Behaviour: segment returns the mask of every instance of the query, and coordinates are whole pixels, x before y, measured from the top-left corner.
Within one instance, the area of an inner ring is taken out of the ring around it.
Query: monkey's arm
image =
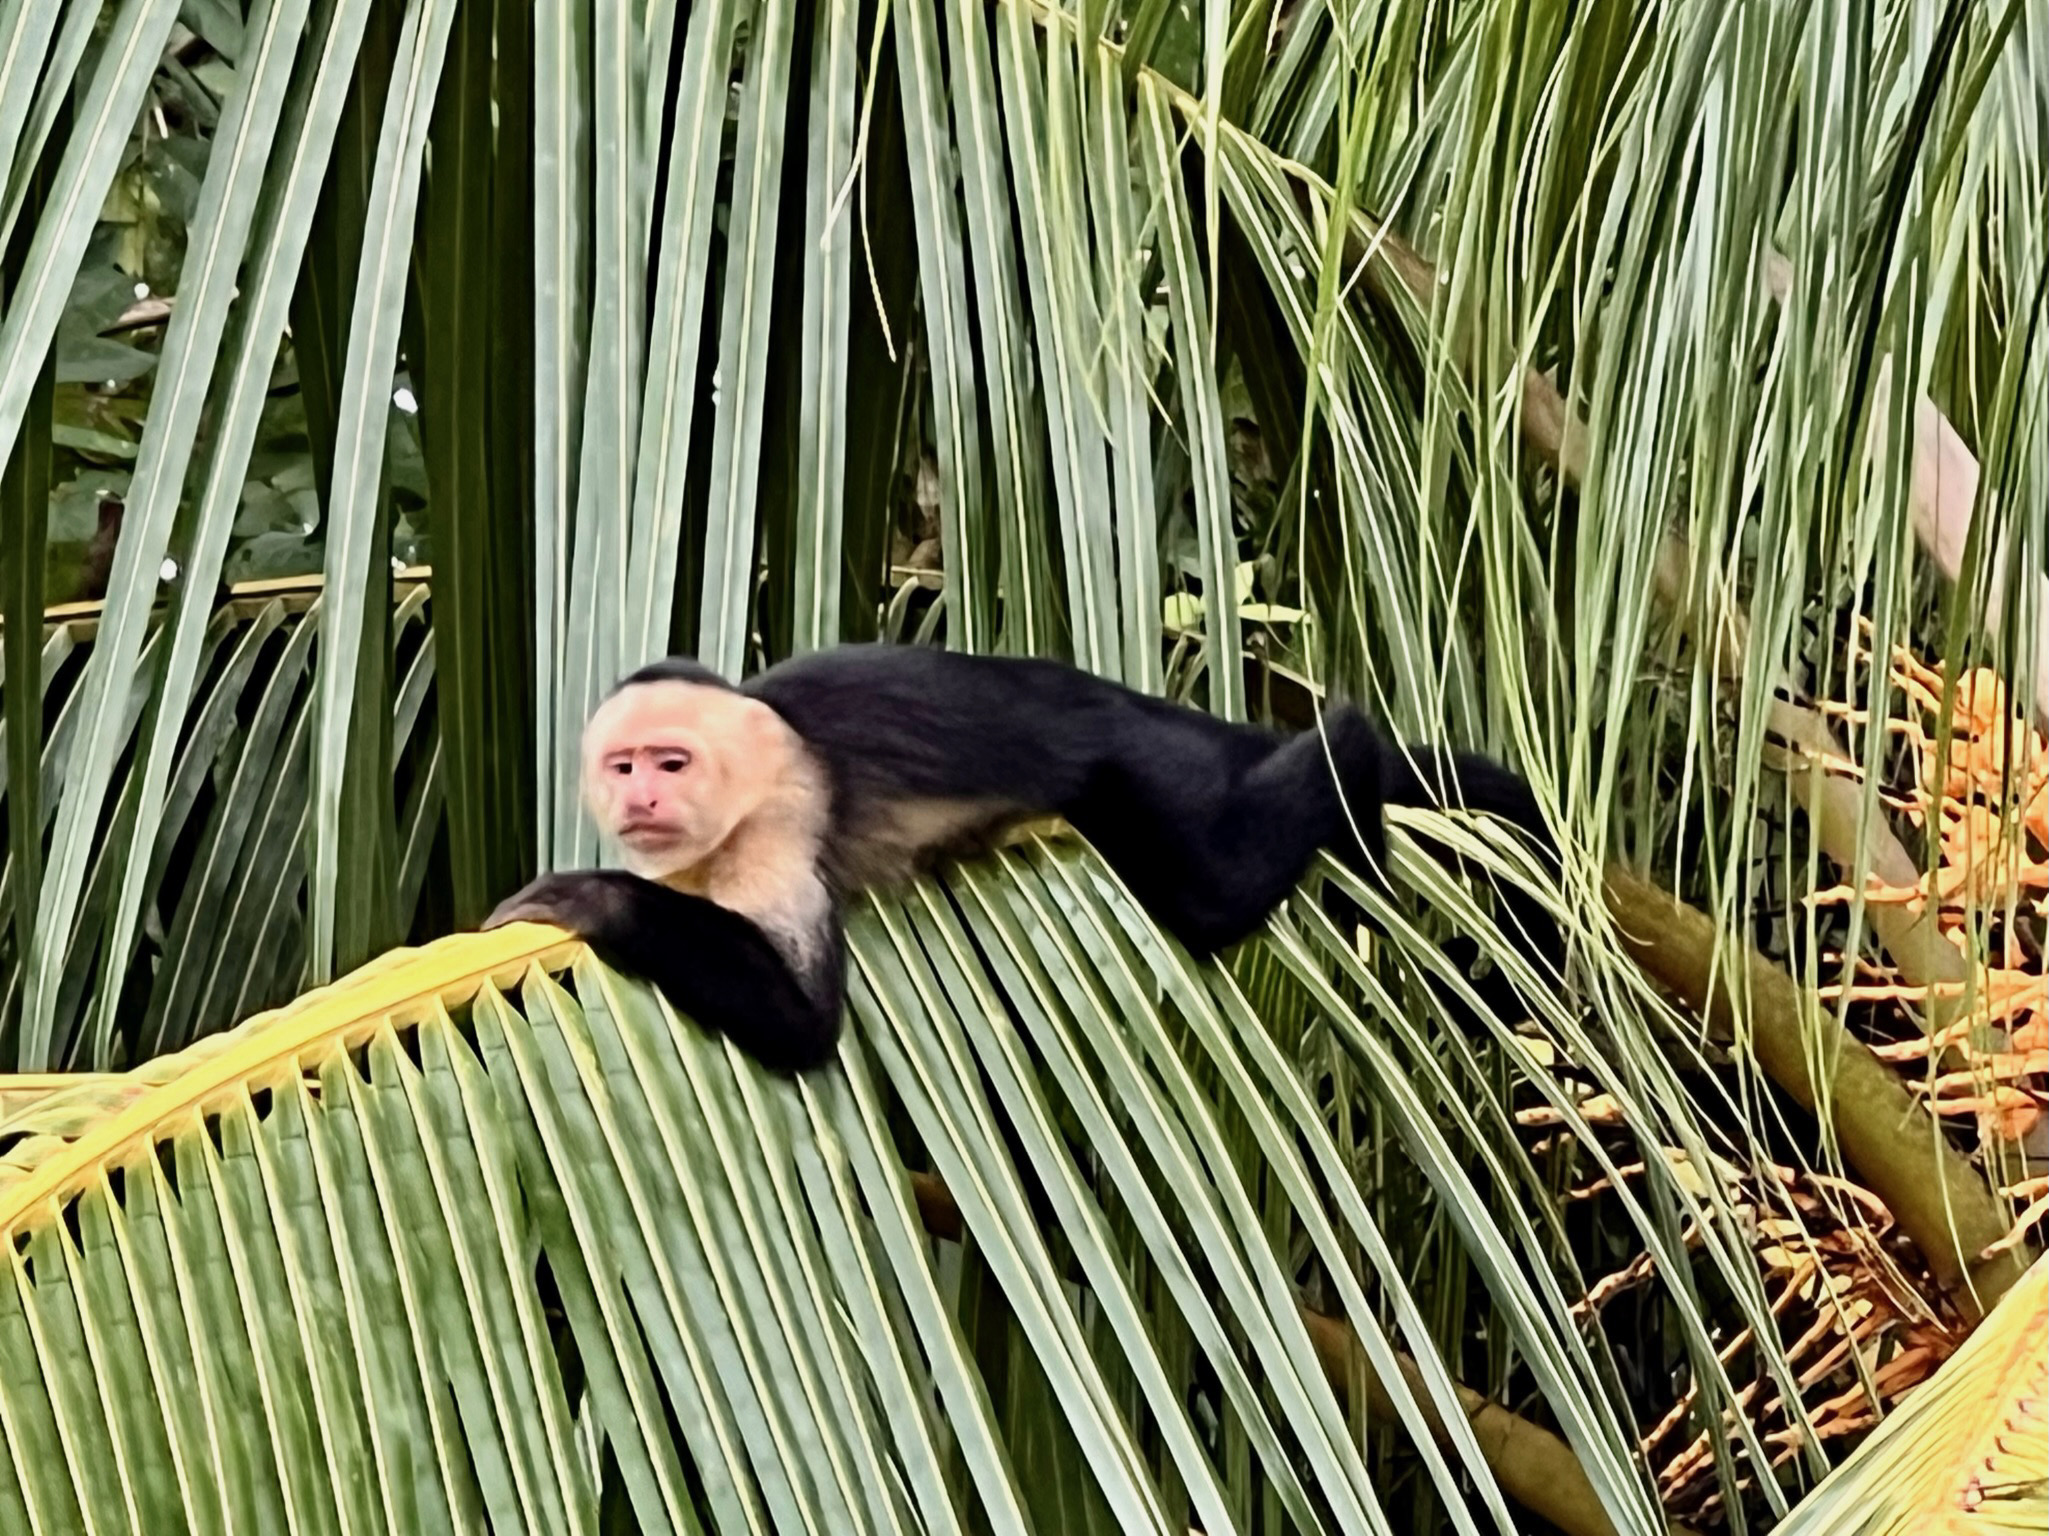
[[[827,935],[818,975],[808,987],[773,940],[745,915],[621,870],[582,870],[546,874],[503,902],[483,926],[487,929],[522,920],[551,923],[573,932],[609,963],[656,986],[677,1009],[705,1027],[727,1035],[740,1050],[774,1072],[798,1073],[831,1060],[841,1023],[841,955],[837,932]]]

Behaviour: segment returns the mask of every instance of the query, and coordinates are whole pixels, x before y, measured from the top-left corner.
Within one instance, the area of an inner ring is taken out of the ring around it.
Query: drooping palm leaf
[[[57,986],[55,1016],[68,1046],[62,1064],[75,1069],[149,1056],[228,1025],[303,985],[304,937],[300,904],[308,794],[309,684],[321,605],[317,589],[289,582],[280,588],[251,587],[213,615],[191,644],[195,716],[160,768],[139,750],[126,753],[111,834],[91,850],[74,930]],[[408,580],[391,622],[395,669],[404,683],[392,704],[395,751],[407,768],[408,795],[393,808],[409,855],[394,897],[412,912],[425,885],[427,852],[441,821],[441,773],[427,706],[435,673],[435,647],[425,631],[427,588]],[[54,785],[73,761],[86,697],[77,686],[80,653],[91,654],[98,623],[83,616],[55,623],[44,650],[45,688],[56,704],[56,724],[42,755],[42,777]],[[145,690],[135,685],[124,704],[122,741],[132,743],[147,722]],[[138,976],[129,965],[138,926],[148,926],[163,962]],[[18,1017],[28,968],[12,963],[1,973],[0,1000]],[[145,636],[144,669],[171,640],[161,613]],[[11,861],[0,872],[0,920],[10,920],[17,889]],[[159,814],[144,825],[145,773],[161,774]],[[130,881],[142,910],[130,913],[115,907],[121,880]]]
[[[170,0],[149,0],[124,6],[109,33],[77,124],[68,140],[0,330],[0,454],[12,455],[30,396],[92,226],[177,8]],[[89,669],[81,728],[83,748],[70,765],[71,790],[58,803],[58,822],[26,970],[21,1033],[24,1056],[39,1059],[48,1054],[58,977],[110,766],[126,714],[120,702],[131,688],[156,568],[142,562],[145,539],[135,536],[120,545],[120,593],[104,620],[108,633],[99,664]]]
[[[601,1486],[627,1501],[641,1529],[958,1529],[975,1503],[1001,1528],[1066,1529],[1068,1500],[1106,1512],[1116,1528],[1234,1530],[1267,1497],[1300,1529],[1387,1530],[1404,1503],[1362,1455],[1356,1417],[1325,1370],[1299,1290],[1304,1242],[1459,1529],[1515,1529],[1394,1248],[1356,1192],[1323,1110],[1229,974],[1176,957],[1091,854],[1047,845],[963,868],[859,912],[853,925],[852,1028],[837,1069],[792,1084],[767,1078],[553,931],[528,925],[395,953],[278,1011],[120,1076],[86,1079],[8,1115],[0,1216],[16,1258],[0,1307],[0,1416],[17,1481],[0,1482],[9,1521],[55,1532],[134,1516],[152,1532],[289,1518],[304,1528],[428,1530],[488,1517],[505,1529],[594,1529]],[[1657,1528],[1628,1440],[1606,1411],[1582,1344],[1530,1285],[1550,1261],[1534,1244],[1486,1260],[1519,1347],[1563,1368],[1546,1390],[1586,1471],[1579,1497],[1606,1505],[1619,1530]],[[1398,1137],[1451,1208],[1492,1219],[1436,1109],[1392,1071],[1378,1085]],[[904,1167],[929,1161],[969,1244],[948,1258],[920,1233]],[[976,1322],[962,1310],[969,1271],[997,1310]],[[1421,1367],[1413,1394],[1396,1347]]]

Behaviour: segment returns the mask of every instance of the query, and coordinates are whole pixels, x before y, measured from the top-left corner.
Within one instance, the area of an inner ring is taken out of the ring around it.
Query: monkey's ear
[[[595,770],[593,756],[587,748],[580,748],[576,762],[579,798],[587,814],[596,826],[605,827],[606,806],[597,792],[599,776]]]

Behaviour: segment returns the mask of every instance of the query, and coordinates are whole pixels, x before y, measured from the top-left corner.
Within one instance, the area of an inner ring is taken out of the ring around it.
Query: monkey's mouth
[[[627,822],[619,830],[618,835],[621,842],[631,847],[659,847],[672,842],[682,835],[682,829],[669,823],[652,820]]]

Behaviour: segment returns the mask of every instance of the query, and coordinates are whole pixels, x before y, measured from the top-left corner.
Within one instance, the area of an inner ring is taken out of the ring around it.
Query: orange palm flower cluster
[[[1988,668],[1973,669],[1947,691],[1945,675],[1895,647],[1890,671],[1907,707],[1888,725],[1914,744],[1917,785],[1901,809],[1915,825],[1931,829],[1935,863],[1915,886],[1892,886],[1872,878],[1863,893],[1866,902],[1896,904],[1917,912],[1931,910],[1944,936],[1968,957],[1974,934],[1989,953],[1973,961],[1965,983],[1943,989],[1970,1004],[1946,1028],[1878,1050],[1892,1061],[1945,1056],[1947,1069],[1919,1083],[1936,1114],[1977,1116],[1982,1137],[2010,1141],[2025,1137],[2042,1118],[2049,1095],[2049,981],[2040,958],[2026,955],[2007,919],[2024,911],[2049,917],[2049,743],[2014,710],[2004,681]],[[1887,985],[1850,988],[1854,1000],[1925,1000],[1935,989]],[[1817,901],[1845,901],[1853,892],[1844,885],[1815,895]],[[1939,729],[1946,710],[1949,731]]]

